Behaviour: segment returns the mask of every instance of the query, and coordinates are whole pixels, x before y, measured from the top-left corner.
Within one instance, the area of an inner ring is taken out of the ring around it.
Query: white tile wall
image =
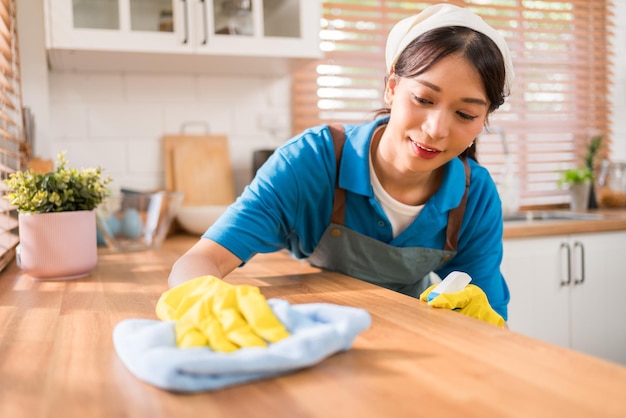
[[[194,75],[114,74],[47,72],[43,38],[43,24],[32,24],[43,21],[41,0],[20,0],[18,11],[20,34],[24,104],[32,108],[37,118],[37,135],[36,152],[45,157],[54,157],[59,150],[66,150],[70,164],[78,166],[101,165],[115,180],[116,186],[144,189],[163,187],[163,168],[160,143],[161,135],[179,132],[182,124],[190,121],[207,123],[213,133],[225,134],[229,137],[237,194],[250,179],[251,160],[253,149],[272,148],[283,142],[290,133],[290,109],[289,78],[242,77],[218,77]],[[614,54],[617,61],[613,94],[613,159],[626,160],[626,39],[626,0],[616,0]],[[268,114],[278,116],[276,123],[283,128],[276,134],[262,129],[262,118]],[[190,132],[197,132],[200,125],[190,126]]]
[[[161,148],[161,137],[165,134],[180,133],[184,124],[186,133],[201,133],[208,129],[211,133],[226,134],[229,139],[237,193],[250,181],[252,153],[255,149],[277,146],[289,136],[290,128],[288,124],[278,138],[274,138],[266,131],[260,129],[260,115],[268,110],[289,121],[289,80],[260,77],[238,78],[193,75],[111,74],[64,72],[51,71],[49,75],[50,129],[49,142],[53,151],[66,150],[71,164],[77,166],[100,165],[115,179],[115,186],[142,189],[156,189],[164,186],[163,162]]]

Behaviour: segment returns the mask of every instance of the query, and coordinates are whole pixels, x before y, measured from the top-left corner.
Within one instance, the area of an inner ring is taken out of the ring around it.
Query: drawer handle
[[[202,4],[202,10],[203,32],[203,37],[201,43],[202,45],[206,45],[208,41],[208,30],[207,13],[207,9],[206,0],[199,0]]]
[[[574,281],[574,285],[578,285],[583,283],[585,279],[585,263],[584,246],[582,242],[578,241],[577,240],[574,244],[574,249],[575,253],[577,248],[578,249],[580,261],[580,278],[575,278]]]
[[[189,32],[187,2],[186,0],[180,0],[183,4],[183,11],[184,31],[184,37],[182,41],[183,44],[187,44],[189,39]]]
[[[566,286],[570,285],[571,281],[571,250],[569,244],[562,242],[560,246],[560,248],[561,252],[565,251],[566,255],[566,267],[567,275],[566,280],[561,279],[560,284],[562,286]]]

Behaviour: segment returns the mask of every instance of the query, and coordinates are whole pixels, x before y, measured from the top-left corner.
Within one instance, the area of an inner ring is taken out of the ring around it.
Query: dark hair
[[[427,71],[442,59],[450,55],[459,53],[474,65],[482,81],[489,103],[488,115],[502,105],[508,93],[505,89],[505,63],[501,52],[493,40],[486,35],[470,28],[459,26],[450,26],[431,30],[417,37],[402,51],[394,67],[394,73],[401,77],[415,77]],[[460,155],[476,159],[476,149],[475,144]],[[391,111],[388,107],[376,111],[376,117],[387,114]]]

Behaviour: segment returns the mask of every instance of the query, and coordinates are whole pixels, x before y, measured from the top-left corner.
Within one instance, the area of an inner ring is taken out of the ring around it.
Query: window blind
[[[16,0],[0,0],[0,180],[7,178],[8,174],[20,169],[20,157],[24,144],[22,137],[22,117],[21,94],[16,21]],[[5,199],[0,197],[0,270],[4,269],[13,258],[15,254],[14,249],[18,242],[16,214]],[[6,186],[0,181],[0,192],[3,196],[6,192]]]
[[[488,168],[497,182],[503,173],[505,158],[502,137],[506,139],[513,171],[519,180],[522,206],[556,205],[568,202],[568,193],[557,186],[559,171],[581,164],[585,146],[593,135],[601,134],[605,137],[603,153],[607,153],[610,146],[610,113],[609,92],[612,60],[608,38],[612,29],[612,0],[491,0],[448,1],[449,3],[470,8],[503,34],[511,50],[516,76],[509,100],[489,117],[492,132],[480,136],[477,142],[479,161]],[[384,51],[387,33],[396,22],[440,1],[324,0],[320,33],[323,58],[298,67],[293,73],[292,100],[293,107],[292,124],[295,134],[310,126],[327,123],[356,123],[372,119],[374,110],[384,106],[383,93],[385,72]]]

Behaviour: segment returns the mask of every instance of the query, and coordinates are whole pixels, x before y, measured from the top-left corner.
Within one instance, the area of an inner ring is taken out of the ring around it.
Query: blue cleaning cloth
[[[179,392],[191,392],[210,391],[247,382],[268,378],[314,365],[333,354],[350,348],[356,336],[371,326],[371,318],[368,312],[359,308],[323,303],[290,305],[287,301],[279,299],[268,299],[268,305],[292,335],[266,347],[253,347],[243,348],[231,353],[214,352],[207,347],[177,348],[173,321],[166,322],[144,319],[127,319],[118,323],[113,332],[114,347],[119,357],[127,368],[139,379],[163,389]]]

